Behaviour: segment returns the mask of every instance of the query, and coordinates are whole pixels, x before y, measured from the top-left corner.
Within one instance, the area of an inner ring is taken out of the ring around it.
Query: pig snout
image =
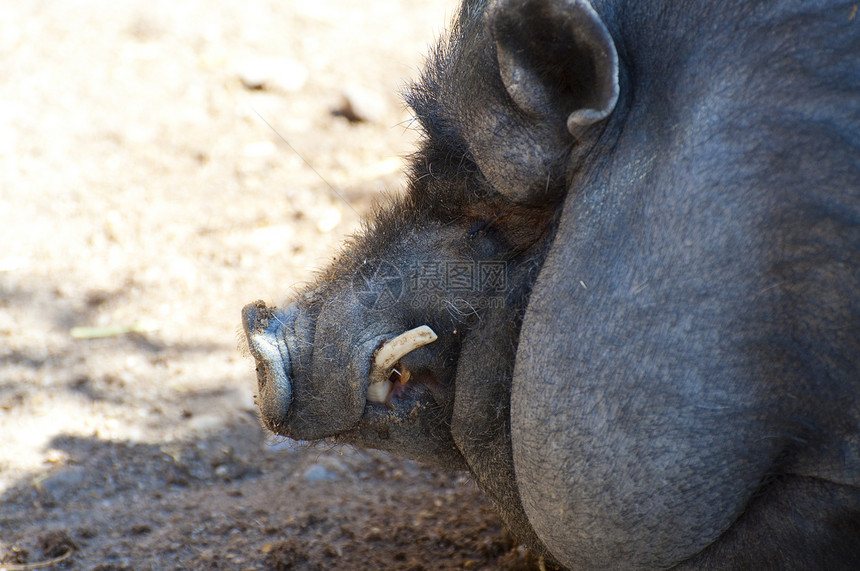
[[[262,421],[272,432],[299,439],[316,439],[351,429],[357,424],[367,404],[390,406],[394,395],[402,394],[404,385],[413,375],[405,358],[415,350],[436,340],[437,336],[431,328],[424,325],[396,334],[378,322],[354,335],[345,329],[342,321],[329,318],[315,319],[295,303],[283,309],[269,308],[262,300],[246,305],[242,312],[242,321],[250,353],[255,360],[258,383],[257,399]],[[330,315],[343,316],[341,307]]]
[[[260,300],[243,307],[242,322],[251,355],[255,359],[258,382],[258,405],[262,416],[273,428],[283,423],[286,419],[292,399],[291,370],[291,361],[286,339],[287,332],[294,322],[297,314],[295,305],[280,310],[270,309]]]

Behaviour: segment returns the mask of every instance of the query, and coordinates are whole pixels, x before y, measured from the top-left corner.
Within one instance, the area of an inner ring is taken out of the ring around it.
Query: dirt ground
[[[509,536],[467,475],[444,473],[377,452],[324,445],[312,447],[269,437],[259,428],[253,403],[253,363],[239,351],[239,310],[251,300],[283,304],[292,288],[321,268],[381,192],[400,189],[402,157],[416,138],[396,91],[417,74],[428,45],[444,28],[454,10],[454,0],[253,0],[245,2],[68,0],[66,2],[0,2],[0,470],[0,569],[16,569],[57,558],[64,569],[533,569],[537,562]]]

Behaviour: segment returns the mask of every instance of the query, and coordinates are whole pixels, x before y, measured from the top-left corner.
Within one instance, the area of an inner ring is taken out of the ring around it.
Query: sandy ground
[[[443,30],[455,8],[453,0],[297,0],[232,2],[67,0],[65,2],[0,2],[0,445],[0,569],[65,557],[54,569],[532,569],[536,562],[506,533],[468,476],[441,472],[377,452],[322,445],[311,447],[270,438],[259,427],[253,405],[254,364],[237,349],[240,307],[256,299],[279,304],[329,258],[381,192],[400,189],[402,157],[416,138],[397,92],[418,70],[428,45]]]

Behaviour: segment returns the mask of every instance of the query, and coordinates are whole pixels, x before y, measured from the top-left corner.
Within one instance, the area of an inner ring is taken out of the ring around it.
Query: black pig
[[[412,159],[409,191],[382,206],[314,284],[284,310],[251,303],[243,312],[244,327],[257,367],[262,421],[274,432],[304,441],[325,438],[388,450],[447,468],[470,470],[514,533],[549,560],[573,569],[687,568],[694,569],[860,569],[860,23],[856,4],[816,1],[627,2],[620,0],[498,0],[465,2],[448,39],[440,44],[408,98],[426,137]],[[402,331],[427,328],[401,339]]]

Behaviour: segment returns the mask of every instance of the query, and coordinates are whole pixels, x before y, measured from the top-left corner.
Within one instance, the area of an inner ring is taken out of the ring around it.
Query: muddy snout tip
[[[271,311],[261,299],[245,306],[242,310],[242,326],[247,336],[257,330],[261,325],[266,328],[266,322]]]
[[[264,302],[257,301],[245,306],[242,311],[242,322],[251,355],[255,358],[258,383],[258,405],[263,418],[271,425],[280,424],[286,417],[291,401],[291,385],[289,377],[291,366],[284,330],[286,316],[280,315],[274,309],[268,308]]]

